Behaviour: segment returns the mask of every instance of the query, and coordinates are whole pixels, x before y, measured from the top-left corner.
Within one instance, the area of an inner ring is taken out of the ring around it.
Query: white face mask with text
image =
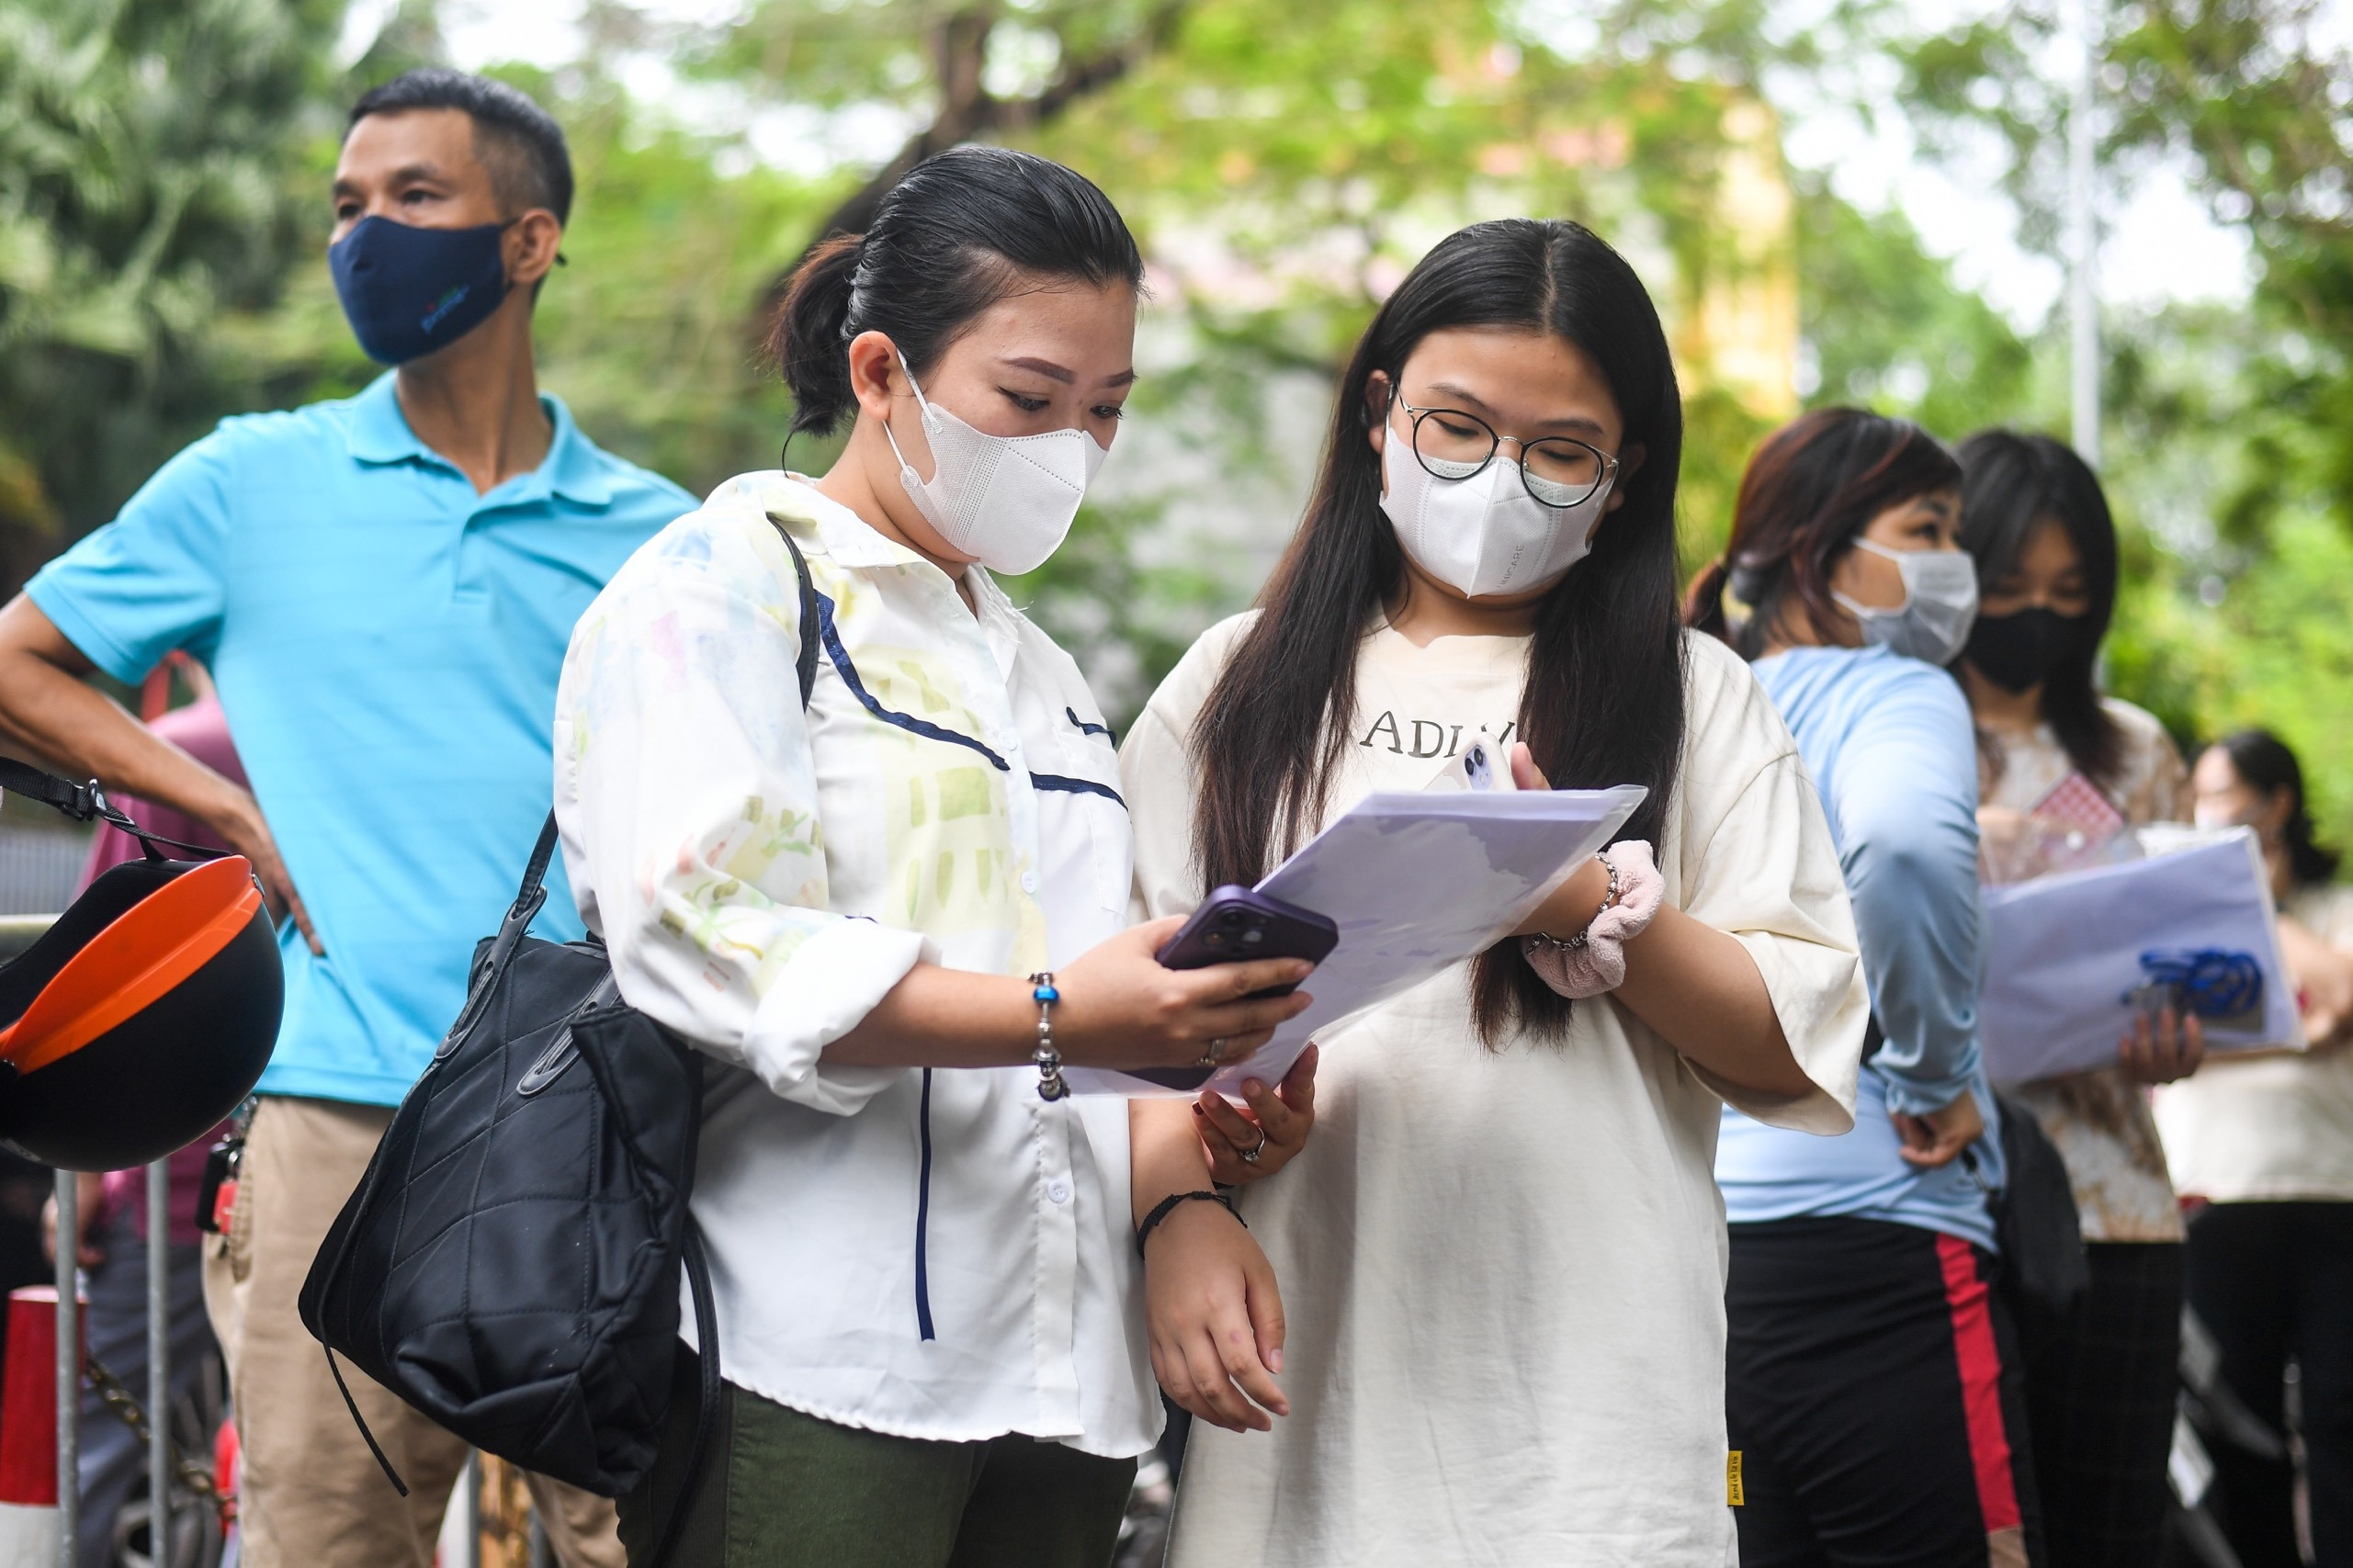
[[[1868,607],[1836,591],[1832,599],[1856,617],[1866,643],[1886,647],[1892,651],[1940,666],[1950,664],[1966,644],[1977,615],[1979,598],[1975,562],[1968,553],[1957,550],[1899,551],[1859,536],[1853,546],[1893,561],[1897,567],[1907,597],[1895,608]]]
[[[1589,496],[1568,508],[1547,507],[1528,491],[1520,465],[1495,452],[1483,469],[1463,479],[1440,479],[1426,470],[1412,450],[1411,435],[1390,423],[1382,451],[1386,489],[1380,503],[1407,554],[1426,572],[1471,597],[1522,592],[1555,581],[1587,555],[1614,481],[1608,478]]]
[[[910,370],[907,378],[918,403],[934,466],[933,479],[922,480],[909,463],[885,422],[885,434],[899,461],[901,484],[922,514],[952,547],[977,559],[991,571],[1014,576],[1035,569],[1050,557],[1066,537],[1086,490],[1108,453],[1088,432],[1073,428],[1016,438],[985,434],[925,399]]]

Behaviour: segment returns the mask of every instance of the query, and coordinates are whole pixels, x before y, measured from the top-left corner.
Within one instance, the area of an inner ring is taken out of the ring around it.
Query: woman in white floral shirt
[[[1130,383],[1140,255],[1116,211],[1080,175],[1030,155],[976,146],[928,160],[886,197],[867,234],[828,241],[799,270],[775,333],[799,432],[853,425],[845,450],[821,479],[773,471],[737,477],[636,554],[577,626],[558,699],[556,794],[566,863],[586,922],[606,941],[623,996],[714,1058],[692,1206],[712,1255],[725,1390],[709,1465],[691,1497],[679,1496],[696,1401],[677,1397],[661,1461],[621,1514],[634,1559],[685,1508],[679,1562],[764,1567],[991,1562],[1097,1568],[1110,1558],[1135,1464],[1161,1422],[1141,1326],[1124,1101],[1064,1096],[1058,1068],[1173,1066],[1256,1047],[1301,998],[1240,999],[1307,971],[1293,960],[1171,973],[1152,959],[1175,920],[1126,930],[1131,849],[1110,733],[1071,660],[1012,606],[989,572],[1031,570],[1058,545],[1115,430]],[[810,699],[801,702],[803,649],[816,656]]]
[[[1990,430],[1963,442],[1963,545],[1978,561],[1982,609],[1955,670],[1979,726],[1982,853],[1994,880],[2012,880],[2093,856],[2103,835],[2128,825],[2183,818],[2187,771],[2168,737],[2150,714],[2096,690],[2095,668],[2116,594],[2117,552],[2112,520],[2096,478],[2070,448],[2048,437]],[[2091,1288],[2067,1330],[2029,1361],[2029,1416],[2051,1562],[2069,1565],[2141,1565],[2158,1560],[2175,1396],[2184,1234],[2145,1089],[2193,1069],[2200,1047],[2194,1018],[2179,1032],[2167,1021],[2123,1043],[2117,1065],[2081,1075],[2004,1087],[2031,1110],[2064,1157],[2083,1224]]]

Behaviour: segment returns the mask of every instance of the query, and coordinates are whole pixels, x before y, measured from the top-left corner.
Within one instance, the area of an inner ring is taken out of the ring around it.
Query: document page
[[[2020,1082],[2110,1066],[2138,1008],[2162,1005],[2171,993],[2167,981],[2191,979],[2202,1002],[2208,1051],[2303,1045],[2292,984],[2279,955],[2267,871],[2252,832],[2242,828],[2216,833],[2179,829],[2138,834],[2148,858],[1986,888],[1986,978],[1981,1004],[1981,1027],[1988,1075],[1997,1083]]]
[[[1066,1069],[1074,1089],[1138,1096],[1192,1094],[1206,1085],[1239,1100],[1245,1077],[1277,1082],[1317,1033],[1462,963],[1510,931],[1614,834],[1647,795],[1641,785],[1601,790],[1374,794],[1357,804],[1258,885],[1261,893],[1333,919],[1340,929],[1339,944],[1302,986],[1315,1001],[1252,1056],[1220,1068],[1154,1074],[1153,1080],[1103,1069]]]

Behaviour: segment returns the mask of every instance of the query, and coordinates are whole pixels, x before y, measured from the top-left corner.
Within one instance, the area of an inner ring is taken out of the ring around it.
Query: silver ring
[[[1226,1037],[1217,1037],[1209,1042],[1203,1054],[1196,1061],[1195,1066],[1199,1067],[1215,1067],[1222,1064],[1227,1042]]]
[[[1251,1147],[1246,1150],[1239,1151],[1239,1158],[1245,1163],[1255,1166],[1259,1164],[1268,1142],[1268,1134],[1264,1127],[1260,1127],[1258,1142]]]

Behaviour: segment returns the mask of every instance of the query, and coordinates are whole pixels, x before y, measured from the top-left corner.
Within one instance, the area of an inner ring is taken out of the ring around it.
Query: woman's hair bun
[[[1013,149],[972,145],[952,149],[921,163],[884,196],[865,235],[831,235],[811,250],[796,270],[770,333],[768,346],[796,402],[790,431],[830,434],[856,411],[847,356],[848,343],[868,330],[887,333],[915,375],[923,375],[981,313],[1035,279],[1067,280],[1140,288],[1143,273],[1141,254],[1117,210],[1093,183],[1062,165]]]

